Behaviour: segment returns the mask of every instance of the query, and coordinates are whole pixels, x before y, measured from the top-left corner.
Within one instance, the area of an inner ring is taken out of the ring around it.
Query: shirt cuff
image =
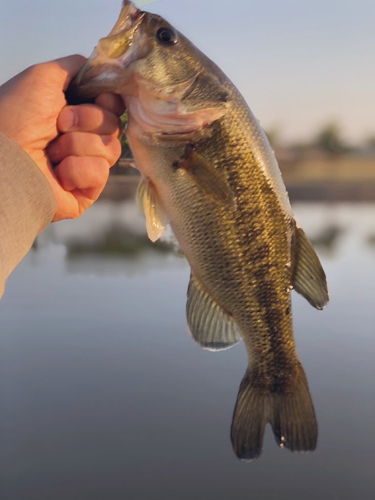
[[[9,139],[0,132],[0,298],[4,290],[5,280],[30,249],[35,239],[51,222],[57,207],[56,200],[52,188],[43,173],[29,156],[14,139]]]

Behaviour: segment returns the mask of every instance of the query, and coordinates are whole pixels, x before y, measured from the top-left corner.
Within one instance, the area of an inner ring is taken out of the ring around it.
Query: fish
[[[144,210],[148,235],[152,241],[158,240],[170,224],[191,269],[186,308],[188,328],[195,342],[204,349],[215,351],[225,350],[243,340],[247,350],[249,363],[239,389],[231,427],[231,438],[234,451],[241,460],[253,460],[261,454],[266,424],[271,425],[277,444],[292,451],[311,451],[316,448],[318,431],[314,408],[304,370],[295,347],[292,316],[291,291],[295,290],[317,309],[323,309],[329,301],[326,277],[318,257],[304,232],[296,223],[276,159],[265,133],[240,93],[224,72],[181,33],[162,17],[141,10],[129,1],[124,0],[118,21],[107,37],[101,39],[87,62],[68,88],[68,98],[89,102],[102,92],[113,92],[122,96],[128,112],[127,136],[136,164],[142,175],[138,198]]]

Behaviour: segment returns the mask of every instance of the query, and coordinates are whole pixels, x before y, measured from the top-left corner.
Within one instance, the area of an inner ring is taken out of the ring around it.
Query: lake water
[[[295,454],[277,447],[271,431],[267,426],[263,454],[256,462],[242,463],[233,454],[229,434],[234,403],[248,361],[243,343],[221,354],[200,350],[189,336],[185,321],[186,291],[190,268],[170,242],[154,247],[145,238],[144,222],[133,203],[102,200],[79,220],[53,224],[38,240],[36,245],[9,279],[0,307],[0,483],[2,500],[112,500],[135,499],[218,500],[255,498],[260,500],[373,499],[375,492],[375,431],[375,205],[294,204],[296,218],[314,242],[328,276],[331,301],[325,312],[316,311],[305,300],[293,293],[294,324],[297,347],[307,374],[319,424],[319,441],[315,453]]]

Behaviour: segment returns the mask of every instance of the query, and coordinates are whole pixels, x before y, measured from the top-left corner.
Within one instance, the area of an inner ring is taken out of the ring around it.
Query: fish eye
[[[159,41],[166,45],[172,45],[176,44],[178,40],[175,32],[169,28],[163,27],[164,28],[160,28],[157,32],[157,37]]]

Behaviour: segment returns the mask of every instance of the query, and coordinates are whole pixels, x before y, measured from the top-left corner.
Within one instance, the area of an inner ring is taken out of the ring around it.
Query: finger
[[[56,176],[64,190],[71,192],[77,190],[89,190],[91,200],[95,200],[103,189],[108,179],[110,166],[105,159],[96,157],[79,157],[71,156],[66,158],[56,167],[55,172]]]
[[[125,111],[125,106],[123,100],[119,95],[111,93],[102,93],[95,99],[95,103],[99,106],[117,115],[117,116],[121,116]]]
[[[110,165],[116,163],[121,153],[121,145],[118,139],[112,135],[100,135],[84,132],[69,132],[61,135],[48,146],[47,153],[49,158],[54,164],[59,163],[65,158],[71,156],[94,156],[106,159]]]
[[[121,122],[117,116],[111,112],[98,106],[91,104],[83,104],[76,106],[66,106],[59,115],[57,121],[57,125],[60,132],[70,132],[74,131],[91,132],[104,135],[109,134],[114,134],[118,136],[121,134]]]

